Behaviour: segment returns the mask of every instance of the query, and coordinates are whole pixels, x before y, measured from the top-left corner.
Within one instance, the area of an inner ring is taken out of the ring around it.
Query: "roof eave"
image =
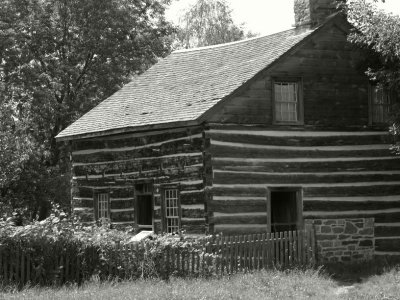
[[[200,122],[197,120],[190,120],[188,121],[181,121],[165,123],[157,124],[146,125],[140,126],[126,127],[114,129],[88,133],[73,135],[60,136],[56,136],[56,142],[63,142],[72,140],[92,138],[119,134],[137,132],[145,132],[151,130],[170,129],[180,127],[186,127],[200,125]]]

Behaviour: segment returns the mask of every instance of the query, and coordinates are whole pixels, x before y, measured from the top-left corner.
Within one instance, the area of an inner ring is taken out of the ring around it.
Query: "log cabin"
[[[385,125],[392,98],[383,90],[371,84],[361,68],[366,54],[346,40],[351,27],[344,15],[336,10],[336,0],[295,0],[295,25],[292,29],[270,35],[214,46],[174,51],[61,132],[57,137],[58,141],[67,143],[71,150],[73,180],[71,191],[73,212],[87,222],[106,219],[116,226],[134,225],[143,230],[166,232],[244,234],[301,229],[311,225],[315,228],[318,246],[322,256],[329,261],[345,261],[370,258],[374,256],[400,256],[400,161],[390,150],[391,138]]]

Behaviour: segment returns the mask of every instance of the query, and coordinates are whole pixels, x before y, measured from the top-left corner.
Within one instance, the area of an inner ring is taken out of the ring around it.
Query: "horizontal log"
[[[167,177],[171,179],[176,180],[183,179],[189,176],[193,177],[202,178],[203,171],[203,167],[202,163],[197,165],[181,166],[165,168],[164,169],[158,168],[146,170],[140,170],[139,172],[123,173],[125,172],[108,174],[89,175],[75,176],[74,179],[101,180],[119,180],[128,179],[133,180],[150,178],[155,177]]]
[[[204,226],[205,224],[205,219],[204,217],[200,218],[183,218],[182,216],[181,221],[181,225],[184,226],[184,225],[189,226],[199,225]]]
[[[124,148],[109,150],[105,149],[93,150],[84,150],[84,152],[76,152],[72,154],[72,158],[75,163],[92,163],[106,161],[115,161],[128,160],[134,158],[147,158],[178,154],[179,153],[197,153],[203,150],[203,139],[199,137],[197,138],[180,140],[163,143],[164,144],[153,146],[142,146],[129,150],[131,148]]]
[[[297,136],[301,137],[312,136],[343,136],[348,135],[352,136],[369,135],[380,135],[389,134],[386,128],[373,129],[365,128],[363,125],[359,126],[354,125],[350,127],[343,126],[339,123],[334,124],[334,126],[327,127],[315,126],[311,126],[285,125],[257,124],[247,124],[243,125],[239,124],[229,124],[217,122],[210,122],[205,132],[215,131],[217,130],[228,131],[232,134],[254,134],[258,135],[262,134],[268,136],[288,137]],[[364,77],[360,82],[360,76],[354,76],[350,74],[346,75],[339,75],[335,74],[326,75],[319,81],[336,81],[341,79],[345,82],[352,81],[362,84],[367,82]],[[307,81],[315,80],[315,76],[307,76],[306,73],[304,79]],[[287,72],[281,72],[281,76],[287,76]],[[279,76],[279,72],[277,72],[277,76]]]
[[[93,208],[94,204],[93,198],[75,198],[75,196],[72,200],[72,207],[76,208],[80,207],[81,208],[87,207],[88,208]]]
[[[386,196],[351,196],[350,197],[346,196],[340,197],[342,196],[334,197],[325,197],[321,196],[317,197],[303,197],[303,202],[308,202],[306,201],[315,202],[319,202],[317,201],[326,202],[337,202],[358,203],[362,203],[371,201],[374,202],[396,202],[400,201],[400,195],[392,195]]]
[[[356,210],[363,211],[385,209],[396,208],[400,208],[400,201],[383,202],[379,201],[352,202],[346,201],[303,201],[303,208],[304,212],[318,211],[322,211],[326,212],[330,211],[339,213],[341,211],[349,211]]]
[[[396,239],[379,239],[375,240],[375,250],[378,251],[399,251],[400,247],[400,237]]]
[[[287,136],[278,136],[275,134],[268,135],[268,131],[263,131],[245,132],[235,131],[232,134],[230,131],[216,130],[212,130],[206,133],[206,138],[210,138],[213,140],[225,142],[250,144],[263,145],[290,146],[329,146],[352,145],[384,144],[393,142],[391,138],[386,132],[376,133],[369,135],[357,135],[357,133],[350,135],[346,132],[341,136],[340,134],[327,136],[317,132],[313,132],[316,136],[297,136],[295,131],[291,137],[289,132]]]
[[[182,213],[182,217],[185,218],[204,218],[205,213],[204,209],[185,209],[183,208],[181,209]]]
[[[114,213],[125,212],[123,213],[132,212],[130,213],[134,212],[134,207],[129,207],[127,208],[111,208],[110,211],[112,213]]]
[[[204,219],[205,214],[204,207],[203,205],[203,208],[187,209],[189,208],[181,208],[181,216],[182,218],[191,219]],[[159,219],[163,218],[162,217],[162,212],[160,207],[154,209],[154,218]]]
[[[303,190],[303,197],[339,197],[350,196],[348,197],[357,196],[375,196],[400,195],[400,188],[399,184],[394,183],[385,185],[372,183],[368,186],[351,186],[311,187],[305,187]]]
[[[121,222],[134,221],[134,212],[130,210],[129,211],[125,211],[111,212],[111,213],[110,217],[112,222]]]
[[[400,171],[366,171],[336,172],[328,173],[324,172],[306,173],[287,173],[265,172],[250,172],[214,170],[214,183],[221,184],[236,184],[238,183],[243,184],[264,182],[270,184],[279,183],[283,184],[322,183],[356,182],[390,181],[400,181]]]
[[[242,200],[232,201],[214,200],[209,202],[207,207],[209,212],[237,213],[258,212],[267,211],[267,204],[266,200]]]
[[[252,197],[266,197],[267,193],[266,184],[265,187],[239,187],[241,186],[235,187],[217,186],[213,186],[212,189],[212,194],[215,196],[231,196]]]
[[[215,234],[222,233],[225,235],[234,235],[239,234],[237,235],[248,234],[265,233],[267,232],[267,228],[266,224],[242,224],[238,225],[234,224],[218,224],[214,226],[214,232]]]
[[[99,175],[103,175],[142,172],[148,170],[175,168],[182,168],[186,166],[203,164],[202,154],[196,153],[198,155],[190,155],[190,153],[183,153],[179,156],[167,157],[161,157],[159,158],[155,157],[129,160],[114,162],[111,161],[102,163],[90,164],[78,164],[73,167],[74,176]]]
[[[127,181],[123,179],[118,180],[114,178],[110,178],[92,179],[75,178],[73,180],[79,189],[85,188],[86,189],[92,189],[90,190],[97,189],[128,189],[131,187],[132,183]]]
[[[390,263],[387,264],[389,265],[393,265],[398,264],[398,262],[400,259],[400,251],[376,251],[375,249],[374,254],[374,256],[378,258],[385,257],[385,261]],[[392,260],[393,260],[393,264],[389,262]]]
[[[214,157],[229,157],[244,158],[248,157],[257,158],[311,158],[356,157],[375,157],[390,156],[391,152],[389,149],[389,145],[379,145],[380,149],[372,149],[368,149],[366,146],[364,149],[360,148],[360,150],[351,150],[347,149],[339,150],[339,148],[335,150],[310,150],[298,148],[290,150],[284,149],[272,149],[250,148],[245,146],[241,147],[237,147],[229,145],[218,145],[212,144],[208,150],[212,155]]]
[[[133,208],[134,206],[134,199],[130,199],[132,200],[124,201],[126,200],[120,201],[116,201],[114,200],[110,202],[110,208],[113,209],[124,209]]]
[[[267,214],[265,211],[265,214],[261,213],[257,214],[245,214],[247,213],[239,214],[226,214],[214,216],[209,217],[209,223],[214,225],[221,224],[267,224]]]
[[[201,127],[191,127],[193,128],[174,129],[141,133],[142,134],[122,134],[117,136],[87,139],[79,140],[74,140],[72,150],[74,151],[93,149],[116,148],[138,146],[149,144],[159,143],[166,140],[181,138],[201,133],[204,129]]]
[[[205,194],[204,190],[196,190],[192,191],[180,192],[180,199],[181,205],[200,204],[204,204],[205,200]]]
[[[400,226],[375,226],[375,236],[378,237],[382,237],[399,236],[400,238]],[[400,249],[399,250],[400,252]]]
[[[179,182],[180,186],[180,189],[181,193],[194,191],[197,190],[202,190],[204,186],[202,178],[201,180],[191,181],[183,181]]]
[[[310,219],[331,218],[335,219],[348,218],[367,218],[374,217],[376,223],[385,223],[396,222],[399,220],[400,216],[400,212],[394,211],[396,212],[391,212],[389,209],[388,212],[384,213],[374,213],[368,212],[368,214],[365,213],[360,211],[356,212],[354,211],[349,214],[344,212],[338,213],[340,212],[334,212],[327,214],[326,215],[323,211],[319,216],[317,211],[315,214],[311,215],[304,213],[304,219]]]
[[[246,161],[239,158],[236,159],[224,160],[213,159],[213,168],[216,169],[230,171],[241,171],[264,172],[299,172],[300,169],[303,172],[330,172],[353,171],[378,171],[385,170],[387,171],[400,169],[400,157],[388,157],[384,159],[377,159],[373,157],[371,158],[362,159],[351,161],[352,160],[340,161],[331,160],[327,161],[281,161],[276,162],[272,161],[262,162],[264,161],[254,161],[250,160]]]
[[[187,223],[189,224],[184,223],[186,224],[181,225],[181,230],[185,232],[187,234],[197,234],[204,235],[206,231],[207,226],[205,223],[199,224],[193,224]]]

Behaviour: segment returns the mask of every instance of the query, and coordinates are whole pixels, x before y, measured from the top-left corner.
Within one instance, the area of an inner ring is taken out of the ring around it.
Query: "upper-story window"
[[[389,118],[389,114],[391,105],[391,99],[389,91],[381,87],[375,86],[371,86],[370,100],[371,114],[370,120],[372,124],[382,124],[388,122]]]
[[[278,124],[298,124],[302,122],[302,109],[301,88],[300,81],[296,80],[286,81],[288,80],[275,80],[273,84],[273,102],[274,122]]]

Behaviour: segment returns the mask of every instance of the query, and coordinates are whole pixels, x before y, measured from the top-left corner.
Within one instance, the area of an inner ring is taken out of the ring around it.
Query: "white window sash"
[[[298,82],[274,82],[274,98],[275,120],[279,122],[298,122],[299,97],[298,92]]]
[[[168,233],[178,232],[179,230],[179,208],[178,189],[173,188],[175,189],[165,189],[164,192],[165,210],[166,224],[166,228]]]

